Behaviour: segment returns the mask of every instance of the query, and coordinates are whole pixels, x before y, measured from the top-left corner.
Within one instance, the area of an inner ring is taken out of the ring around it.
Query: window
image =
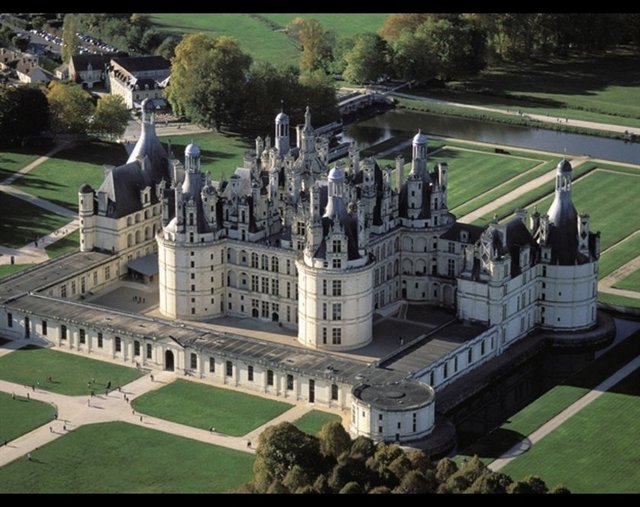
[[[271,262],[271,271],[276,272],[280,271],[279,270],[279,261],[277,257],[275,256],[273,256]]]
[[[97,344],[98,348],[103,348],[103,336],[102,332],[99,332],[97,336]]]
[[[190,368],[193,369],[197,369],[197,356],[195,353],[191,353],[190,356]]]
[[[323,280],[322,283],[322,295],[326,296],[327,294],[327,284],[328,284],[327,280]]]
[[[455,253],[455,244],[453,242],[449,242],[448,245],[448,252],[451,253]]]
[[[335,253],[341,253],[342,250],[341,245],[342,247],[342,242],[339,240],[333,240],[332,245],[332,252]]]
[[[134,356],[140,356],[140,342],[137,340],[135,340],[134,343]]]
[[[117,352],[121,352],[121,338],[117,336],[115,338],[115,351]]]
[[[546,265],[543,265],[542,268],[542,276],[545,277],[547,276],[547,270]]]
[[[265,294],[268,294],[269,290],[269,279],[266,277],[262,277],[261,282],[261,292]]]
[[[341,328],[333,328],[332,331],[332,344],[336,345],[340,345],[341,343]]]
[[[262,255],[261,258],[261,269],[264,270],[268,270],[268,258],[266,255]]]
[[[322,329],[322,342],[323,344],[327,344],[327,329],[328,328],[324,327]]]
[[[457,372],[458,370],[458,356],[455,356],[454,361],[454,372]]]
[[[481,343],[481,356],[485,354],[485,341],[484,339]]]
[[[287,298],[291,298],[291,283],[289,282],[287,282],[286,287],[286,296]]]
[[[231,377],[233,376],[233,363],[230,361],[226,361],[226,376]]]
[[[287,259],[286,262],[286,274],[290,274],[291,268],[291,264],[290,260]]]
[[[294,384],[293,375],[289,374],[287,376],[287,390],[293,390],[294,388]]]
[[[327,303],[322,303],[322,313],[323,317],[322,318],[326,320],[327,318]]]
[[[67,338],[67,329],[66,325],[61,325],[61,338],[62,340],[66,340]]]
[[[45,337],[47,334],[47,321],[43,320],[42,321],[42,333]]]
[[[341,296],[342,294],[342,281],[340,280],[333,280],[332,282],[332,286],[333,296]]]
[[[65,284],[61,286],[60,290],[60,294],[61,298],[66,298],[67,296],[67,288],[66,284]]]
[[[252,365],[249,365],[248,368],[248,381],[253,381],[254,379],[254,369]]]
[[[341,259],[333,259],[332,263],[332,267],[335,269],[341,269],[342,265],[341,263]]]
[[[473,357],[473,352],[472,348],[469,348],[468,351],[468,356],[467,360],[469,365],[472,361]]]
[[[273,386],[274,384],[274,374],[272,370],[267,370],[267,385],[269,386]]]
[[[455,275],[455,260],[453,259],[449,259],[448,262],[448,276],[450,277],[454,277]]]
[[[443,378],[445,378],[445,380],[448,376],[448,363],[445,363],[443,369]]]
[[[111,276],[110,270],[110,266],[106,266],[104,270],[105,276],[105,280],[109,280]]]
[[[79,329],[79,343],[81,344],[85,344],[86,342],[86,334],[84,329]]]
[[[213,373],[214,371],[215,373],[215,358],[213,357],[209,357],[209,372]]]
[[[252,275],[251,283],[252,291],[254,292],[258,292],[259,290],[259,277],[256,275]]]
[[[279,280],[275,279],[272,279],[272,294],[276,296],[280,295],[279,294]]]
[[[98,285],[98,273],[99,272],[95,271],[93,273],[93,285],[96,286]]]
[[[339,396],[339,389],[337,384],[332,384],[331,387],[331,400],[336,401],[338,400]]]
[[[13,320],[12,313],[7,313],[7,326],[11,328],[12,326],[13,328]]]
[[[152,359],[152,346],[151,344],[147,344],[146,347],[146,358],[148,359]]]
[[[341,303],[335,303],[333,304],[332,305],[332,320],[341,320]]]
[[[417,422],[417,414],[414,412],[412,415],[412,431],[415,432],[416,432]]]

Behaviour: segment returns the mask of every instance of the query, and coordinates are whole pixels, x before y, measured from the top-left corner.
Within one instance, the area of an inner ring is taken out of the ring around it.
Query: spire
[[[308,131],[312,129],[311,122],[311,118],[310,109],[308,105],[306,106],[305,115],[305,123],[304,127],[305,131]]]

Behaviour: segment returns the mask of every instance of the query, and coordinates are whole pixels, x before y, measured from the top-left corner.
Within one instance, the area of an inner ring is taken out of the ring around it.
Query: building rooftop
[[[410,381],[404,380],[380,384],[362,384],[354,387],[352,392],[355,397],[370,405],[375,408],[386,410],[414,410],[429,404],[434,400],[434,391],[431,387],[415,381]]]
[[[170,62],[161,56],[143,56],[139,57],[118,57],[112,58],[112,61],[120,66],[132,74],[139,72],[145,71],[170,69],[171,65]]]

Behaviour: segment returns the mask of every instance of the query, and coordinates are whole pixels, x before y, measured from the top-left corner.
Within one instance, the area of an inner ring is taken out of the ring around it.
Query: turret
[[[96,228],[94,210],[94,191],[90,185],[85,184],[80,187],[78,194],[79,200],[79,216],[81,221],[80,232],[80,250],[84,252],[92,251],[95,246],[96,236]]]
[[[419,130],[417,134],[414,137],[412,143],[412,158],[411,177],[424,180],[426,178],[427,170],[427,137]]]
[[[289,149],[289,117],[285,113],[281,111],[276,117],[275,122],[275,146],[277,149],[280,156],[284,156],[288,153]]]

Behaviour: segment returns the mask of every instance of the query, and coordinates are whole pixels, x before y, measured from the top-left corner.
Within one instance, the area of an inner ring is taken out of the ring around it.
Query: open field
[[[133,400],[132,406],[136,411],[175,422],[207,430],[213,427],[217,432],[233,436],[242,436],[290,409],[293,405],[239,392],[178,379],[165,387],[145,394]]]
[[[20,396],[16,396],[16,399],[12,399],[12,395],[8,393],[0,392],[0,437],[0,442],[10,441],[26,433],[27,433],[53,419],[55,413],[55,409],[52,405]]]
[[[476,454],[487,463],[498,457],[509,449],[519,441],[539,428],[572,404],[627,363],[630,359],[640,354],[640,331],[621,342],[581,370],[571,376],[560,385],[556,386],[511,417],[498,428],[465,448],[458,455],[458,460]],[[532,468],[529,473],[534,473]]]
[[[312,410],[295,421],[294,424],[300,430],[310,434],[317,434],[325,424],[332,421],[340,421],[341,419],[338,415],[318,410]]]
[[[637,127],[640,126],[640,62],[633,50],[619,49],[604,55],[572,55],[568,58],[555,58],[544,61],[509,64],[491,67],[478,76],[456,84],[454,88],[467,91],[444,91],[432,90],[424,91],[427,95],[443,99],[539,114]],[[468,93],[476,90],[484,90],[488,93]]]
[[[78,198],[78,188],[85,183],[89,183],[95,190],[100,185],[104,177],[103,164],[118,166],[126,162],[126,152],[121,144],[91,141],[58,153],[53,157],[33,170],[22,178],[14,183],[15,187],[69,209],[77,212]]]
[[[617,288],[638,291],[640,292],[640,270],[636,270],[628,276],[617,282],[614,286]]]
[[[216,446],[120,422],[82,426],[32,453],[32,461],[20,459],[0,468],[0,492],[63,493],[215,493],[233,491],[252,478],[253,455]]]
[[[502,471],[517,480],[534,472],[549,484],[564,483],[572,492],[625,493],[640,493],[640,469],[637,465],[640,458],[640,449],[637,445],[637,422],[640,416],[640,370],[636,370],[606,393],[572,417],[522,455],[507,465]]]
[[[226,35],[237,39],[243,51],[248,52],[256,60],[268,60],[274,62],[288,63],[292,64],[296,63],[298,52],[293,43],[284,33],[275,31],[264,22],[248,14],[227,13],[223,14],[206,13],[190,14],[169,13],[169,14],[155,13],[151,15],[151,20],[158,30],[177,33],[203,32],[213,36]]]
[[[376,13],[340,14],[318,13],[288,14],[286,13],[272,13],[261,15],[271,21],[276,23],[284,28],[287,24],[295,18],[300,17],[304,19],[315,19],[319,21],[326,30],[333,31],[337,38],[344,37],[348,37],[365,32],[376,32],[383,24],[387,14]]]
[[[69,222],[69,218],[57,214],[34,205],[28,202],[0,191],[0,209],[4,210],[0,226],[0,245],[12,248],[20,248],[40,237],[51,233]]]
[[[201,168],[203,172],[209,171],[213,180],[218,180],[223,173],[227,179],[232,175],[236,168],[243,166],[243,156],[245,151],[253,146],[249,141],[237,136],[211,132],[192,135],[172,136],[160,137],[161,142],[166,143],[171,142],[171,149],[179,160],[184,161],[184,148],[192,142],[198,145],[201,150]]]
[[[30,151],[20,151],[14,148],[15,151],[4,151],[0,152],[0,182],[25,166],[36,160],[40,155],[39,153]]]
[[[78,228],[77,230],[58,240],[46,247],[45,250],[51,259],[79,249],[79,245],[80,233]]]
[[[143,374],[136,369],[109,363],[54,350],[34,347],[27,347],[13,352],[0,358],[0,377],[4,380],[27,386],[31,386],[35,384],[37,388],[65,395],[88,395],[91,390],[100,391],[105,389],[108,382],[111,381],[112,389],[129,383]],[[87,385],[94,377],[95,383]],[[52,382],[47,381],[48,377],[52,377]]]

